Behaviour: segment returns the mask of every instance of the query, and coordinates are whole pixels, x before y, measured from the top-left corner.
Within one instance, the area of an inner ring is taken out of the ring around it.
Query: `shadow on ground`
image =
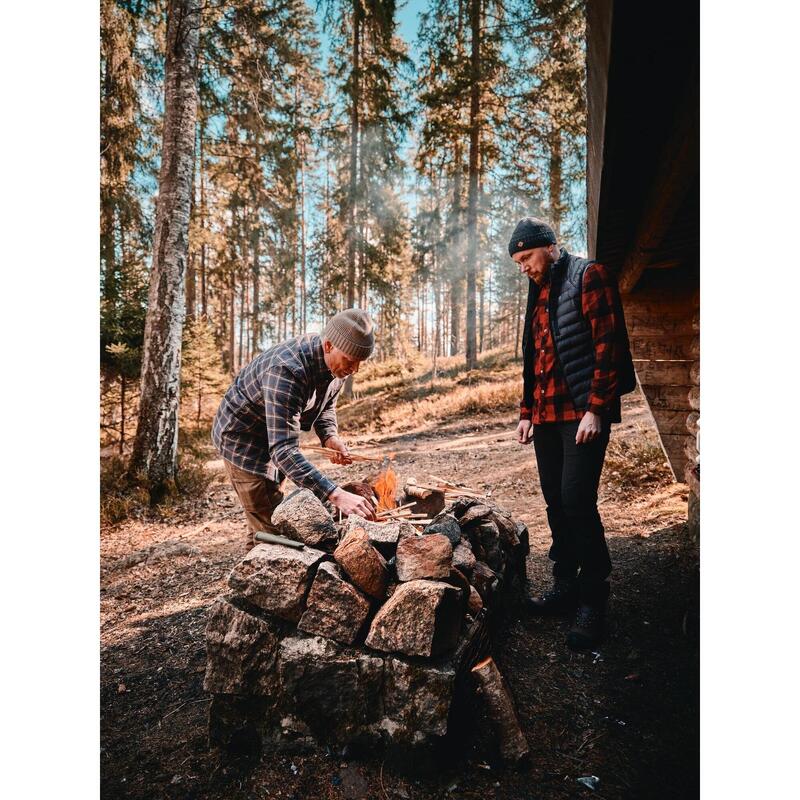
[[[502,770],[495,760],[492,734],[480,715],[455,763],[442,765],[436,776],[419,781],[392,774],[378,761],[359,762],[321,751],[289,758],[268,754],[250,765],[231,764],[206,747],[207,698],[201,690],[205,660],[203,630],[208,602],[178,613],[148,616],[134,623],[101,650],[101,785],[103,798],[303,798],[393,798],[428,800],[435,798],[606,798],[674,800],[699,796],[699,734],[698,555],[696,545],[687,540],[684,525],[674,525],[646,535],[611,535],[609,543],[615,565],[607,640],[597,653],[576,656],[563,646],[566,621],[514,619],[496,640],[495,655],[511,686],[533,755],[527,771]],[[540,554],[532,553],[528,571],[534,584],[547,581],[548,565]],[[577,778],[594,775],[601,780],[594,792],[577,783]]]

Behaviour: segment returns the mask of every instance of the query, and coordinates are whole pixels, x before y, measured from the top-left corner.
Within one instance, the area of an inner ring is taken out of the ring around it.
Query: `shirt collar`
[[[320,335],[314,335],[311,341],[311,345],[316,374],[322,379],[326,381],[332,380],[333,376],[325,362],[322,338]]]

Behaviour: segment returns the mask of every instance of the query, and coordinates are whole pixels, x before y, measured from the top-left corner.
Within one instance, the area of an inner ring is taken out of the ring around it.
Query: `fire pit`
[[[256,753],[265,747],[290,752],[318,745],[341,749],[379,749],[402,760],[436,752],[455,737],[458,717],[466,712],[474,693],[468,672],[490,652],[490,630],[519,599],[524,587],[528,529],[487,498],[467,490],[419,484],[410,479],[398,504],[393,476],[385,473],[373,485],[381,501],[382,521],[372,523],[354,515],[337,524],[328,509],[308,490],[295,491],[277,508],[272,520],[284,537],[303,545],[258,544],[234,567],[229,578],[230,593],[218,598],[210,610],[206,631],[208,657],[204,689],[213,694],[209,722],[210,742],[230,751]],[[430,518],[434,493],[443,508]]]

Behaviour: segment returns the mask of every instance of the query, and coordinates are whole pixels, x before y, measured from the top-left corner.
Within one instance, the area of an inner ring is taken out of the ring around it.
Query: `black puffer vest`
[[[550,276],[551,284],[548,305],[550,325],[557,357],[576,409],[585,410],[588,404],[595,364],[594,349],[590,325],[582,313],[582,283],[585,270],[594,262],[571,255],[561,248],[561,257],[551,266]],[[530,345],[533,317],[538,295],[538,286],[530,280],[523,341],[524,375],[524,387],[523,404],[529,408],[533,405],[535,381],[535,351]],[[622,322],[617,344],[618,395],[626,394],[635,388],[636,381],[621,304],[617,295],[619,318]]]

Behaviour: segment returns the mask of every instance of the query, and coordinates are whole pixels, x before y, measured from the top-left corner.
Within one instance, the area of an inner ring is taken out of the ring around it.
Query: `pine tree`
[[[224,369],[212,326],[207,319],[200,317],[187,322],[184,331],[181,372],[181,403],[185,418],[193,421],[195,427],[199,428],[202,422],[210,420],[214,413],[221,397],[228,385],[228,377]],[[212,401],[209,413],[205,413],[207,401]]]

